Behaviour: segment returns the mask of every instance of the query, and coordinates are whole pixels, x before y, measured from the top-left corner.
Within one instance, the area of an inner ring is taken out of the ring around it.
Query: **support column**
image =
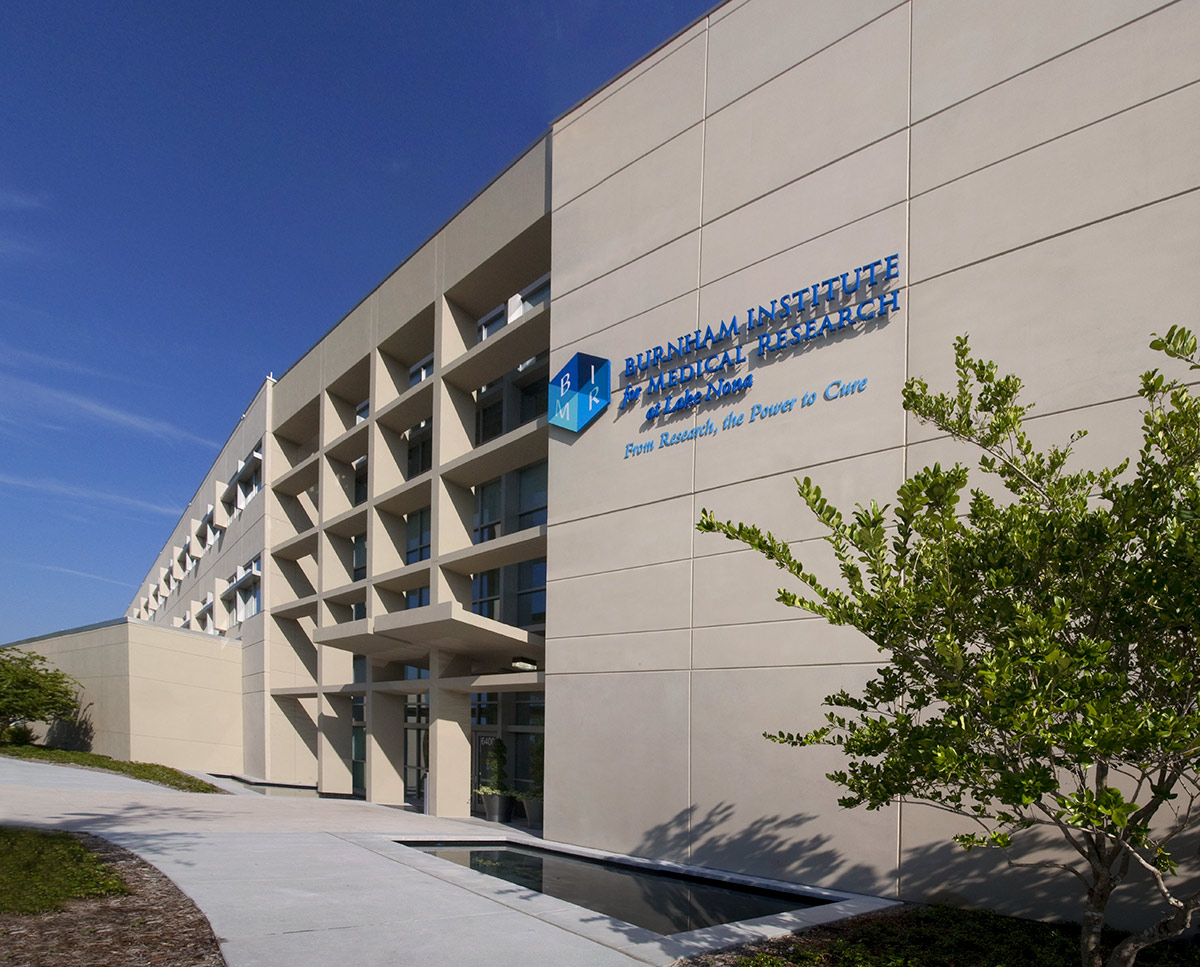
[[[404,697],[378,692],[369,695],[366,709],[367,739],[366,780],[368,801],[392,805],[403,805],[405,801],[404,750]]]
[[[471,714],[469,693],[450,691],[439,686],[442,679],[466,673],[465,662],[460,656],[434,649],[430,654],[430,759],[425,804],[426,814],[451,818],[465,818],[470,816],[471,796]]]
[[[323,694],[319,697],[318,744],[318,788],[321,793],[350,795],[353,790],[351,769],[352,745],[352,719],[351,698],[343,696],[331,696]]]

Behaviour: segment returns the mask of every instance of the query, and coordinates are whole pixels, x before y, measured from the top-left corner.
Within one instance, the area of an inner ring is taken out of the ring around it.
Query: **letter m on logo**
[[[580,353],[575,355],[550,382],[548,395],[549,423],[578,434],[598,417],[611,401],[611,368],[609,360]]]

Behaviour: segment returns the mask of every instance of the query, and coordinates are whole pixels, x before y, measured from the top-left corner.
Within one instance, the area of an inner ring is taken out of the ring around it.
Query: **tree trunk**
[[[1104,967],[1100,946],[1102,929],[1105,923],[1106,909],[1116,884],[1111,876],[1108,865],[1113,858],[1104,851],[1103,844],[1088,842],[1092,870],[1093,882],[1087,893],[1081,927],[1080,950],[1082,967]]]
[[[1190,925],[1194,911],[1193,898],[1188,901],[1182,908],[1177,908],[1170,916],[1165,917],[1152,927],[1129,936],[1115,947],[1107,962],[1107,967],[1132,967],[1139,952],[1146,947],[1163,940],[1180,936]]]
[[[1107,892],[1102,895],[1094,889],[1089,891],[1082,920],[1080,940],[1081,967],[1104,967],[1100,949],[1101,933],[1105,920],[1105,909],[1108,898]]]

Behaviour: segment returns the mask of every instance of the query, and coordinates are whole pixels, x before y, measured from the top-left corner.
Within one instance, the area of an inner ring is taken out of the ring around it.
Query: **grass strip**
[[[118,773],[137,779],[184,791],[202,793],[220,793],[220,789],[212,784],[167,766],[149,763],[123,761],[92,753],[50,749],[33,745],[0,745],[0,754],[22,759],[81,766]]]
[[[129,893],[121,878],[105,866],[99,858],[69,834],[13,827],[0,827],[0,913],[28,914],[59,910],[66,900]]]

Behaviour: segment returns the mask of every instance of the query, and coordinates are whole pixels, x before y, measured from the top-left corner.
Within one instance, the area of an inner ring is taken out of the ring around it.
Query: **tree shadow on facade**
[[[45,745],[51,748],[68,751],[91,752],[95,729],[91,714],[93,703],[89,703],[85,706],[81,705],[70,719],[57,719],[49,727],[46,734]]]
[[[731,872],[753,872],[796,883],[828,882],[832,877],[853,880],[859,884],[878,881],[878,872],[860,864],[848,864],[842,854],[828,845],[832,838],[829,834],[799,835],[797,831],[817,818],[814,814],[799,813],[791,816],[774,815],[759,817],[747,823],[735,820],[736,807],[733,803],[721,802],[702,812],[696,804],[680,811],[669,820],[648,830],[634,852],[642,856],[674,859],[694,865]]]
[[[826,887],[834,883],[878,884],[881,872],[862,864],[852,863],[830,845],[832,837],[826,834],[802,835],[800,831],[817,817],[811,814],[762,816],[748,823],[735,820],[735,805],[723,801],[705,810],[693,805],[648,830],[631,852],[640,857],[670,860],[715,871],[763,875],[763,869],[771,870],[771,876],[799,887],[819,881]],[[651,912],[654,923],[676,923],[673,933],[728,921],[726,901],[696,895],[686,881],[667,890],[647,882],[637,884],[643,906]],[[630,943],[654,942],[654,935],[645,928],[610,920],[608,925],[614,932],[625,935]],[[607,919],[598,915],[595,922]]]
[[[1086,892],[1083,884],[1064,870],[1011,866],[1003,851],[977,847],[968,853],[950,839],[951,831],[947,831],[945,842],[929,842],[903,850],[899,890],[905,899],[968,908],[986,908],[1008,915],[1034,919],[1080,921]],[[1108,910],[1108,924],[1123,929],[1142,929],[1169,912],[1148,875],[1135,869],[1114,894]],[[1073,863],[1064,840],[1054,832],[1027,831],[1014,838],[1013,861],[1022,862],[1051,860]],[[1200,867],[1192,863],[1192,876],[1186,876],[1190,858],[1195,857],[1200,841],[1200,831],[1174,842],[1171,853],[1182,861],[1178,886],[1186,894],[1200,888]],[[1083,873],[1086,865],[1075,856],[1073,865]]]

